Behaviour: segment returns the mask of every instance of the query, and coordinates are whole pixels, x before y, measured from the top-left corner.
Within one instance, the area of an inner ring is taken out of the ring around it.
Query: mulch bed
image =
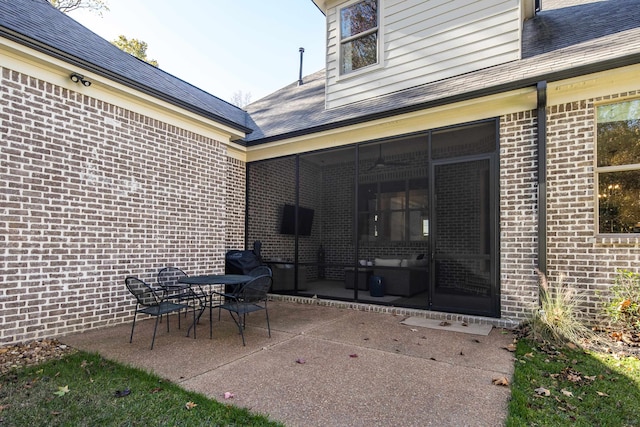
[[[594,330],[595,335],[594,339],[585,346],[589,349],[603,353],[608,353],[623,357],[627,356],[632,357],[640,358],[640,332],[636,330],[610,329]]]
[[[7,373],[14,369],[18,369],[23,367],[36,365],[51,359],[58,359],[68,354],[78,351],[54,339],[44,339],[13,345],[8,345],[0,347],[0,375]]]

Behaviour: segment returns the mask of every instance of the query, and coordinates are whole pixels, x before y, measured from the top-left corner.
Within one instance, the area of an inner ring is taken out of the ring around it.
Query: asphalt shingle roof
[[[240,130],[251,132],[244,141],[252,145],[338,127],[468,99],[501,91],[531,86],[542,80],[552,81],[633,64],[640,63],[640,0],[543,0],[543,11],[523,24],[522,59],[504,64],[332,109],[325,109],[325,70],[304,77],[304,84],[300,87],[296,82],[248,106],[246,112],[122,51],[53,7],[45,0],[0,0],[0,35],[32,47],[192,111]]]
[[[212,95],[121,50],[58,10],[53,7],[45,0],[0,0],[0,36],[7,37],[68,61],[87,68],[92,71],[119,81],[124,84],[170,102],[175,105],[189,109],[201,115],[223,123],[233,128],[246,131],[248,119],[246,112]]]
[[[522,59],[504,64],[329,110],[325,110],[325,70],[306,76],[304,85],[292,84],[248,106],[254,132],[245,139],[251,145],[337,127],[416,110],[516,88],[533,85],[542,80],[552,81],[640,62],[640,0],[545,0],[537,16],[525,22],[523,28]]]

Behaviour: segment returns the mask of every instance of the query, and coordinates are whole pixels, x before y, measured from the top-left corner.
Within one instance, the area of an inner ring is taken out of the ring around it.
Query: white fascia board
[[[226,125],[207,118],[126,86],[82,68],[68,63],[4,38],[0,38],[0,62],[3,67],[19,72],[69,90],[83,93],[97,99],[144,115],[216,140],[226,144],[245,137],[245,133]],[[73,73],[79,73],[92,83],[88,88],[71,81],[69,76]]]
[[[529,87],[507,92],[459,102],[404,114],[329,130],[317,133],[259,145],[247,147],[247,162],[255,161],[329,148],[338,147],[361,142],[394,137],[401,135],[425,131],[458,124],[500,116],[505,114],[535,109],[537,104],[537,94],[534,87]]]

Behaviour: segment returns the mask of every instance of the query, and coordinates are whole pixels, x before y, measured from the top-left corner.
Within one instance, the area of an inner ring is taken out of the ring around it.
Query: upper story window
[[[611,104],[597,106],[597,137],[596,174],[598,189],[598,233],[640,233],[640,99]]]
[[[352,4],[340,10],[340,48],[341,74],[346,74],[360,69],[364,67],[378,63],[378,27],[379,23],[378,14],[378,0],[364,0]]]

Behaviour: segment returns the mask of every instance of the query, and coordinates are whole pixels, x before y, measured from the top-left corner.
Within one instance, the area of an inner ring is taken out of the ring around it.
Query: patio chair
[[[250,271],[247,275],[249,275],[255,277],[266,275],[272,277],[272,272],[271,268],[265,265],[263,265],[255,268]]]
[[[268,310],[267,306],[268,294],[271,285],[272,279],[269,275],[261,275],[244,284],[231,294],[221,294],[225,299],[223,303],[215,307],[217,308],[227,310],[238,327],[242,337],[243,345],[246,346],[244,331],[246,323],[246,315],[255,311],[265,310],[268,329],[268,336],[271,337]],[[214,304],[210,304],[210,333],[212,333],[212,328],[211,311]]]
[[[177,267],[164,267],[158,272],[157,279],[158,284],[165,293],[165,299],[174,300],[180,303],[187,301],[187,304],[191,304],[195,307],[198,303],[203,310],[206,299],[206,295],[201,287],[194,288],[194,286],[178,282],[180,278],[189,276],[184,271]],[[181,327],[179,316],[178,318],[178,329]],[[193,325],[194,329],[194,339],[195,337],[195,325]],[[185,310],[185,318],[188,310]]]
[[[256,277],[260,276],[265,275],[272,277],[272,272],[271,268],[265,265],[261,265],[253,269],[246,274],[249,276]],[[235,289],[235,285],[225,285],[225,294],[233,294]],[[219,316],[218,321],[221,317],[221,310],[219,310]]]
[[[157,290],[138,278],[130,276],[125,279],[126,287],[136,299],[136,306],[134,312],[134,316],[130,338],[130,344],[132,341],[136,319],[138,313],[143,313],[152,316],[156,318],[151,346],[151,351],[153,348],[159,319],[163,315],[181,311],[190,307],[186,304],[175,303],[167,300],[164,291]],[[169,316],[167,316],[167,331],[169,331]],[[195,320],[195,308],[194,310],[194,322]]]

